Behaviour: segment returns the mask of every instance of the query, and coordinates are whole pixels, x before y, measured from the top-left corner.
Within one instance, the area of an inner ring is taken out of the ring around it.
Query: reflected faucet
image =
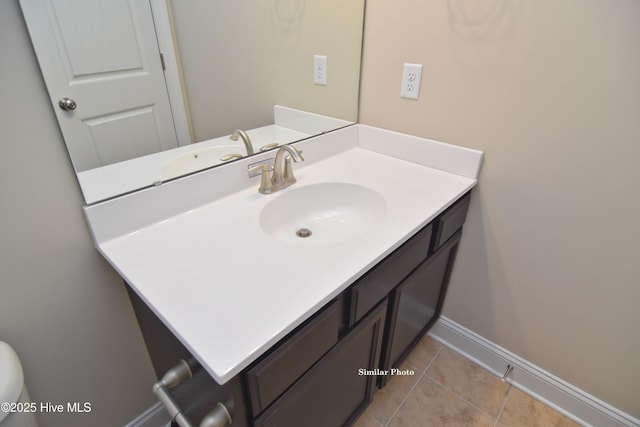
[[[236,129],[230,136],[229,139],[233,141],[237,141],[239,137],[242,138],[244,144],[246,149],[247,155],[255,154],[249,137],[246,132],[240,129]]]

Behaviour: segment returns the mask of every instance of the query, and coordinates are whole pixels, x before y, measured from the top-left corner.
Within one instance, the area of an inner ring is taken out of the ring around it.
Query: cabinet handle
[[[172,420],[181,427],[194,427],[182,410],[169,391],[170,388],[174,388],[193,377],[193,371],[190,364],[186,360],[182,360],[176,365],[167,371],[161,380],[153,385],[153,391],[164,406]],[[223,403],[218,402],[215,408],[208,413],[203,419],[198,427],[224,427],[232,423],[232,417],[230,412]]]

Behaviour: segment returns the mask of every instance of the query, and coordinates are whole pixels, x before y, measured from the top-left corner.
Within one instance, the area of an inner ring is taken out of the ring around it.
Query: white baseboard
[[[539,400],[575,421],[585,426],[604,427],[640,427],[640,420],[629,415],[596,398],[514,354],[445,317],[441,317],[428,334],[436,340],[460,353],[501,378],[510,364],[513,368],[507,381],[519,389]]]

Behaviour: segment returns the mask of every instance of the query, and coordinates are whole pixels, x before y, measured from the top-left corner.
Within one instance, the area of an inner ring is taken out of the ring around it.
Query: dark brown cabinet
[[[437,319],[440,314],[450,275],[462,230],[458,230],[455,234],[401,283],[393,292],[390,299],[390,318],[387,324],[385,352],[383,358],[382,369],[388,370],[393,367],[398,367],[400,363]],[[380,379],[381,387],[388,381],[389,376]]]
[[[389,301],[388,314],[386,322],[380,370],[389,372],[393,368],[397,368],[402,361],[420,339],[439,317],[457,250],[470,199],[470,193],[467,193],[400,247],[368,272],[350,288],[351,308],[351,325],[356,321],[372,306],[382,298],[388,296]],[[383,387],[391,377],[388,375],[379,377],[379,386]]]
[[[285,427],[289,426],[324,427],[348,425],[358,417],[371,400],[376,386],[376,377],[372,375],[365,375],[366,371],[372,371],[378,366],[386,308],[385,299],[354,328],[328,353],[263,414],[255,422],[256,427]]]
[[[226,385],[214,387],[233,397],[235,405],[235,425],[265,427],[338,427],[351,425],[369,404],[377,387],[383,387],[390,377],[377,377],[377,371],[388,371],[397,367],[440,315],[471,196],[467,193],[425,227],[365,274],[359,280],[288,335]],[[159,375],[187,351],[132,291],[131,296],[154,366]]]
[[[466,216],[470,202],[470,192],[468,192],[459,199],[444,212],[440,215],[432,223],[434,228],[429,254],[435,252],[438,248],[452,237],[457,231],[461,229],[466,219]]]
[[[350,325],[354,324],[372,308],[384,298],[417,266],[427,258],[432,232],[432,225],[429,224],[361,277],[350,289],[351,300],[350,315]]]
[[[330,349],[338,342],[338,333],[341,313],[337,301],[332,301],[319,313],[297,330],[276,349],[251,367],[247,369],[245,375],[249,397],[253,414],[258,414],[266,408]]]

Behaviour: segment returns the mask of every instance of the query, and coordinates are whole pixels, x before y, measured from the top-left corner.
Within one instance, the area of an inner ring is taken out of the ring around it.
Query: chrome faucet
[[[239,137],[242,138],[244,144],[246,149],[247,155],[255,154],[249,137],[246,132],[240,129],[236,129],[230,136],[229,139],[233,141],[237,141]]]
[[[254,166],[249,169],[249,173],[261,172],[262,176],[260,185],[259,192],[263,194],[270,194],[287,187],[296,182],[292,167],[292,161],[297,163],[304,161],[300,151],[294,147],[289,145],[283,145],[277,151],[273,167],[267,164],[261,164]],[[269,177],[269,171],[273,171],[271,177]]]

